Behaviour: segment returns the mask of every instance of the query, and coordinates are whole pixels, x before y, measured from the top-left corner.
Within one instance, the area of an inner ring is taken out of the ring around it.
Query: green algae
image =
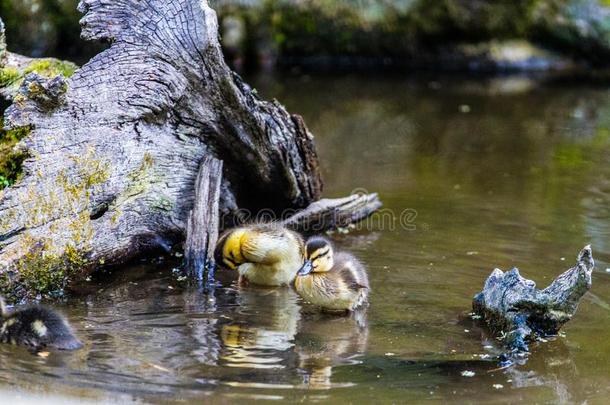
[[[0,129],[0,190],[13,184],[21,178],[22,174],[22,165],[24,161],[28,156],[27,152],[15,150],[15,145],[22,139],[30,133],[30,127],[22,127],[9,130]],[[2,125],[2,120],[0,120],[0,125]]]
[[[72,76],[78,67],[78,66],[71,62],[50,58],[45,58],[43,59],[39,59],[32,62],[24,69],[23,74],[24,76],[30,73],[36,73],[47,78],[51,78],[62,75],[67,78]]]
[[[0,87],[5,87],[11,85],[20,79],[22,76],[17,68],[10,66],[8,66],[0,69]]]
[[[7,87],[16,91],[21,85],[26,76],[31,73],[36,73],[42,77],[50,79],[61,75],[67,78],[71,77],[78,68],[78,66],[71,62],[58,60],[53,58],[35,59],[24,67],[10,66],[6,66],[0,69],[0,88],[5,88]],[[20,95],[17,95],[13,101],[15,104],[22,104],[23,100],[17,99]],[[37,89],[31,87],[28,91],[35,93]]]

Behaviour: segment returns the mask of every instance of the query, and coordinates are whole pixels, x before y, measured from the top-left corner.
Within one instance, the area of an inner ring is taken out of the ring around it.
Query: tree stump
[[[591,287],[591,277],[594,266],[594,262],[590,246],[586,246],[578,255],[576,265],[559,276],[546,288],[542,290],[536,289],[534,281],[523,278],[519,273],[519,269],[515,268],[505,273],[498,269],[494,270],[486,281],[482,292],[478,293],[473,300],[473,307],[475,314],[479,315],[494,333],[504,335],[504,342],[509,348],[520,351],[528,351],[527,341],[534,340],[538,337],[544,337],[556,335],[562,326],[573,317],[576,312],[580,299]]]
[[[203,158],[210,156],[223,162],[218,205],[221,215],[228,216],[242,208],[255,212],[265,207],[279,214],[284,209],[302,209],[320,198],[322,185],[313,139],[300,116],[289,114],[278,101],[266,102],[225,65],[219,43],[216,14],[204,0],[82,0],[79,5],[83,38],[108,41],[111,45],[68,78],[60,76],[50,79],[30,72],[4,116],[7,129],[20,128],[28,133],[15,147],[29,157],[23,162],[23,178],[13,186],[0,191],[0,287],[14,300],[60,290],[71,280],[81,278],[100,265],[118,265],[159,245],[184,240],[189,213],[194,207],[196,178]]]

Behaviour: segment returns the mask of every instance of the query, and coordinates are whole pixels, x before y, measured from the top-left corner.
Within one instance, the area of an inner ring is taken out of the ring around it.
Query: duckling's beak
[[[306,260],[302,267],[299,270],[297,274],[297,275],[301,276],[305,276],[312,272],[313,268],[313,265],[311,261],[310,260]]]

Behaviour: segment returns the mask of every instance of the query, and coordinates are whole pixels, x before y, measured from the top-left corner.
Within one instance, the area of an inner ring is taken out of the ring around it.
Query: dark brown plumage
[[[52,310],[42,306],[37,305],[18,310],[12,312],[8,312],[1,297],[1,314],[2,318],[0,326],[0,342],[27,346],[35,350],[40,350],[48,347],[63,350],[72,350],[81,348],[82,344],[79,339],[75,336],[71,328],[63,316]]]

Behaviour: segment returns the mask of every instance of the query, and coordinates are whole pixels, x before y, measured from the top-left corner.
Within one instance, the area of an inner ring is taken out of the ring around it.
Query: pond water
[[[610,211],[610,90],[579,83],[568,84],[514,77],[486,79],[410,77],[314,77],[300,76],[250,78],[263,98],[279,98],[291,112],[302,114],[316,138],[326,183],[325,196],[345,196],[357,188],[379,192],[384,204],[383,214],[347,233],[332,235],[339,246],[356,254],[368,266],[372,287],[371,304],[366,314],[350,317],[325,316],[304,304],[291,289],[239,289],[229,281],[208,295],[182,285],[172,272],[180,259],[163,258],[95,277],[90,292],[55,306],[69,317],[86,348],[72,353],[54,352],[44,359],[19,348],[0,346],[0,390],[27,396],[46,394],[80,396],[95,401],[167,403],[200,401],[231,402],[254,400],[283,400],[313,402],[456,402],[518,403],[573,402],[604,403],[610,392]],[[579,249],[591,242],[597,263],[591,292],[584,297],[578,312],[560,337],[532,345],[528,362],[500,371],[494,358],[502,348],[468,317],[471,300],[493,268],[518,268],[542,287],[573,264]],[[473,377],[462,376],[463,371],[474,371]]]

